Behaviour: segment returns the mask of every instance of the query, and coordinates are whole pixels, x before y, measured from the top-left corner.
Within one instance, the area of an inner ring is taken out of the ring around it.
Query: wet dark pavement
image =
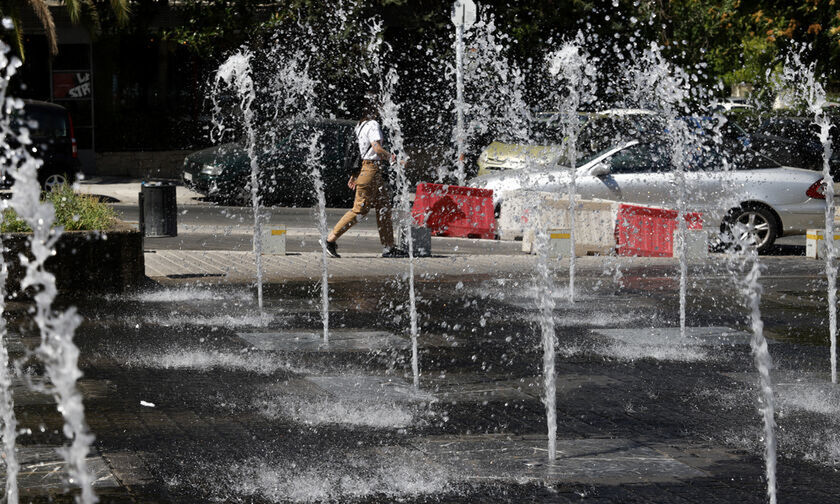
[[[687,319],[695,329],[686,342],[679,340],[676,266],[672,264],[616,268],[620,262],[605,258],[600,266],[581,270],[577,303],[566,302],[565,276],[558,270],[556,292],[558,463],[545,463],[545,412],[541,400],[541,346],[534,280],[527,272],[499,279],[485,275],[418,279],[421,388],[413,391],[408,337],[407,282],[401,277],[334,282],[331,286],[333,346],[325,349],[315,339],[322,329],[319,285],[304,281],[267,285],[265,316],[259,314],[252,288],[234,285],[205,285],[181,281],[130,296],[72,301],[86,319],[74,338],[80,348],[87,421],[97,437],[91,462],[99,478],[96,489],[104,502],[689,502],[766,502],[761,417],[744,300],[730,274],[718,264],[692,268]],[[779,502],[833,502],[840,491],[836,466],[840,451],[840,390],[830,385],[824,283],[819,262],[765,257],[763,316],[776,369]],[[16,387],[16,412],[24,433],[17,440],[28,470],[20,479],[25,502],[70,501],[53,448],[62,444],[61,421],[51,398]],[[12,303],[10,310],[11,351],[16,359],[38,342],[22,303]],[[36,381],[41,369],[23,366]]]

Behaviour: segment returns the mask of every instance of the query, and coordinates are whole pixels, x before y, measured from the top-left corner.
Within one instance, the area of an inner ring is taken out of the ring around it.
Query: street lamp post
[[[476,17],[476,6],[473,0],[456,0],[453,5],[452,12],[452,21],[456,28],[456,110],[457,118],[455,135],[456,149],[456,176],[458,185],[464,185],[466,176],[464,162],[465,139],[464,122],[464,87],[463,70],[464,48],[464,32],[474,24]]]

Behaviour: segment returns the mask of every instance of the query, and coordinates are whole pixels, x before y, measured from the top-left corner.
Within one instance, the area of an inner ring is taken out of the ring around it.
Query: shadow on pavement
[[[122,201],[112,196],[102,195],[98,194],[88,193],[88,195],[102,203],[118,203]]]
[[[806,247],[803,245],[792,245],[776,244],[763,255],[772,256],[804,256],[806,253]]]

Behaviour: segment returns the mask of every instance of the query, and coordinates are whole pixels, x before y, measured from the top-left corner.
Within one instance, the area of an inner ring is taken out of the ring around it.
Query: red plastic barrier
[[[433,235],[442,236],[494,239],[496,232],[496,226],[492,196],[492,190],[438,184],[422,183],[417,185],[416,195],[412,209],[412,214],[417,224],[429,228]]]
[[[619,206],[615,231],[617,250],[618,254],[624,256],[669,257],[673,256],[673,233],[676,228],[678,211],[673,210],[622,204]],[[688,229],[702,229],[702,213],[692,212],[684,214]]]

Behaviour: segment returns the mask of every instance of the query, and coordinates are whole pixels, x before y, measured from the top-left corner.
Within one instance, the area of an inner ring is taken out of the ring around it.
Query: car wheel
[[[252,202],[252,195],[249,187],[245,186],[236,186],[231,193],[228,199],[230,203],[236,206],[242,206],[244,207],[251,206]]]
[[[213,200],[222,205],[235,206],[241,206],[246,207],[251,206],[252,198],[250,190],[250,185],[245,178],[240,180],[232,181],[218,186],[215,191],[212,191],[213,196]]]
[[[43,190],[49,192],[67,183],[67,177],[63,174],[49,174],[46,178],[41,181],[41,185]]]
[[[779,233],[777,220],[770,210],[761,206],[743,206],[731,211],[721,227],[724,237],[724,241],[739,243],[749,243],[757,249],[758,253],[765,253],[772,247]]]

